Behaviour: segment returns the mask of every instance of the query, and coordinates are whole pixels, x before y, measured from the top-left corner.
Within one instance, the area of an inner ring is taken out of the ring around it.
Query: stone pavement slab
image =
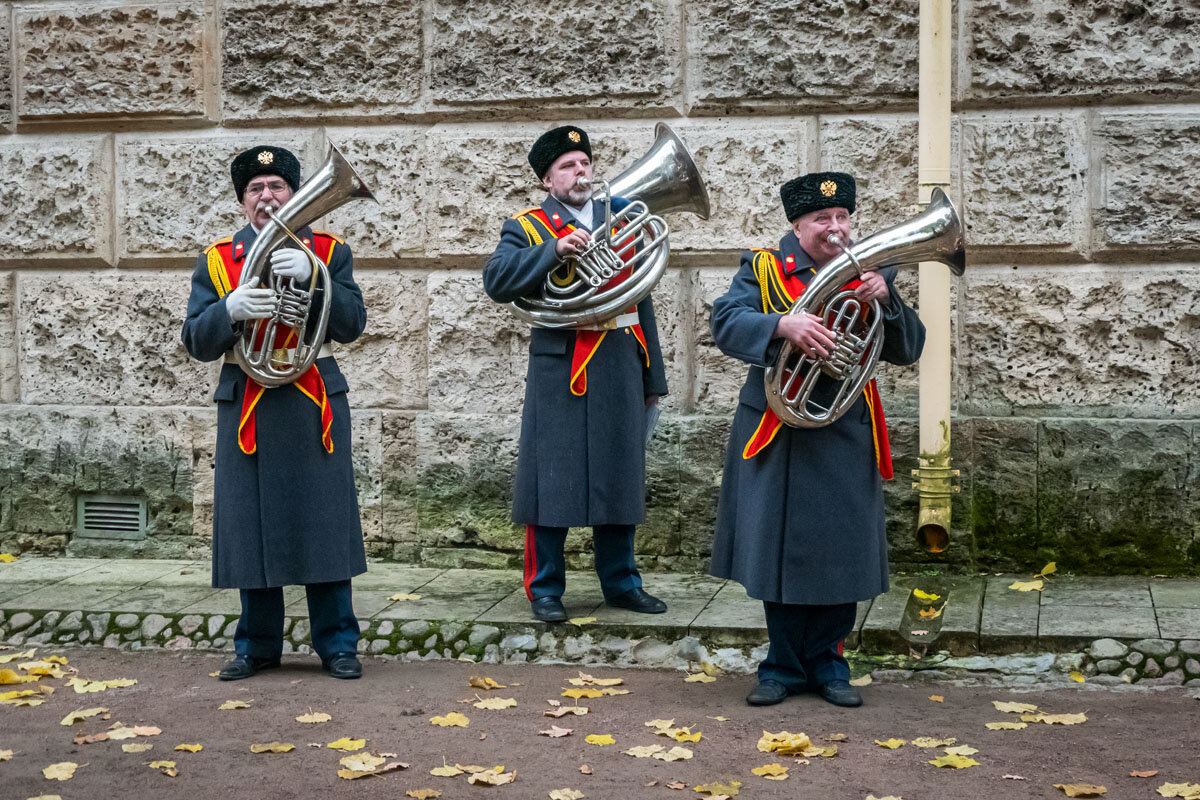
[[[982,578],[973,576],[940,576],[897,576],[892,579],[889,592],[874,600],[861,630],[860,649],[870,653],[907,652],[908,644],[899,631],[905,609],[913,589],[918,588],[931,593],[941,594],[947,598],[940,631],[931,649],[948,649],[953,655],[970,655],[978,652],[980,615],[982,605],[984,582]]]
[[[175,569],[149,581],[144,585],[153,586],[205,587],[211,588],[212,574],[211,561],[201,561],[181,564]]]
[[[1200,639],[1200,608],[1159,608],[1156,613],[1161,637],[1169,639]]]
[[[1200,580],[1184,578],[1173,578],[1169,579],[1150,579],[1150,590],[1155,608],[1187,608],[1200,609]]]
[[[603,606],[603,596],[598,577],[592,572],[568,572],[563,603],[569,618],[580,618],[592,616]],[[486,609],[475,620],[479,622],[501,624],[529,624],[552,631],[553,627],[534,619],[530,609],[530,604],[522,584],[518,582],[519,586],[490,608]]]
[[[473,620],[509,595],[521,585],[521,574],[514,570],[452,569],[445,571],[421,587],[421,599],[394,602],[374,615],[381,619],[405,619]]]
[[[1006,576],[991,576],[987,578],[980,623],[980,651],[988,653],[1007,654],[1033,651],[1037,648],[1040,604],[1040,594],[1036,592],[1021,592],[1008,588],[1016,580],[1026,580],[1025,576],[1010,575]]]
[[[756,645],[766,640],[765,619],[762,602],[749,597],[742,586],[732,581],[727,581],[689,626],[690,633],[712,642],[717,646],[733,646]]]
[[[239,615],[241,611],[239,590],[224,588],[214,589],[212,593],[181,609],[176,613],[189,614],[226,614]],[[284,593],[285,613],[288,607],[293,605],[298,601],[303,604],[305,597],[305,591],[303,586],[283,586]],[[307,610],[302,610],[301,615],[307,615]]]
[[[1148,578],[1131,576],[1095,577],[1052,576],[1045,581],[1045,587],[1041,594],[1041,607],[1060,605],[1096,607],[1153,607]]]
[[[1154,609],[1147,606],[1076,606],[1047,604],[1043,603],[1040,610],[1038,645],[1040,649],[1051,652],[1062,652],[1080,649],[1087,646],[1091,641],[1103,638],[1123,639],[1158,638],[1159,630]]]
[[[102,609],[106,607],[108,601],[121,592],[127,590],[130,586],[107,582],[79,584],[69,584],[64,580],[43,588],[21,595],[13,600],[10,607],[34,610],[79,610]]]
[[[597,618],[597,623],[612,627],[617,635],[632,636],[641,635],[645,628],[677,627],[685,630],[710,603],[727,581],[705,575],[657,574],[647,578],[651,593],[667,603],[668,609],[664,614],[648,615],[600,604],[591,614]]]
[[[61,580],[109,563],[107,559],[28,558],[21,558],[13,563],[0,565],[0,581],[27,582],[48,582]]]
[[[123,589],[104,602],[104,610],[121,613],[126,612],[143,612],[163,614],[180,614],[186,608],[225,590],[214,589],[210,586],[154,586],[147,584],[142,586]]]

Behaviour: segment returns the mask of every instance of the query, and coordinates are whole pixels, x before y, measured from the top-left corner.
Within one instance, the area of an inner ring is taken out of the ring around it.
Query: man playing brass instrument
[[[592,526],[596,568],[607,604],[643,613],[662,613],[667,605],[645,592],[634,559],[634,534],[645,513],[645,412],[668,392],[652,302],[648,297],[612,321],[614,325],[562,330],[534,327],[532,333],[512,511],[514,521],[526,526],[525,587],[535,618],[550,623],[568,619],[561,600],[565,587],[564,545],[569,526]],[[541,206],[525,210],[503,224],[500,242],[483,271],[484,288],[491,299],[502,304],[540,293],[551,271],[571,268],[564,259],[582,251],[605,220],[603,202],[591,200],[591,145],[585,132],[575,126],[560,126],[539,137],[529,153],[529,163],[549,195]],[[613,214],[626,205],[620,198],[612,199]]]
[[[313,366],[292,384],[266,389],[247,376],[235,362],[232,351],[248,321],[272,318],[276,304],[275,292],[252,279],[239,286],[245,258],[269,217],[266,209],[277,210],[290,199],[300,183],[300,164],[291,151],[261,145],[237,155],[231,166],[232,184],[249,224],[233,235],[212,243],[196,261],[182,341],[191,356],[204,362],[225,358],[214,398],[217,405],[213,539],[213,587],[240,589],[242,611],[234,638],[236,656],[219,672],[221,680],[238,680],[279,665],[283,642],[284,585],[305,584],[314,648],[333,677],[356,678],[362,675],[356,653],[360,630],[351,603],[351,578],[366,569],[352,463],[347,384],[326,344]],[[294,233],[326,264],[330,274],[331,307],[325,341],[352,342],[363,332],[366,308],[353,278],[351,249],[333,235],[302,228]],[[313,265],[299,249],[282,248],[269,257],[273,275],[290,277],[296,286],[309,286]],[[285,329],[283,347],[294,342],[295,331]]]
[[[798,692],[815,691],[834,705],[857,706],[863,702],[859,692],[848,684],[850,673],[841,645],[854,626],[857,602],[888,591],[888,559],[881,480],[892,476],[887,430],[873,381],[842,417],[825,427],[794,428],[783,425],[767,404],[763,372],[787,339],[807,355],[828,356],[834,339],[820,316],[804,313],[786,315],[819,270],[842,252],[829,236],[848,244],[856,196],[855,181],[848,173],[807,173],[783,185],[780,196],[792,229],[784,235],[777,250],[746,250],[729,291],[714,302],[711,325],[715,343],[725,353],[751,365],[739,398],[727,451],[718,509],[711,574],[743,583],[750,596],[763,601],[770,644],[768,655],[758,668],[758,684],[746,699],[752,705],[773,705]],[[884,312],[881,360],[903,365],[917,361],[924,343],[924,326],[894,288],[895,267],[866,273],[848,286],[862,302],[879,301]],[[813,396],[827,403],[838,385],[823,374]]]

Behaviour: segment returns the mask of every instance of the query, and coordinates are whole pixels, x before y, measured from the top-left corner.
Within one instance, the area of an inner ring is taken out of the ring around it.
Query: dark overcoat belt
[[[826,427],[813,429],[783,427],[769,445],[752,458],[743,459],[743,448],[753,435],[767,407],[763,368],[769,365],[783,342],[773,336],[780,315],[763,313],[761,288],[753,270],[753,251],[746,251],[728,292],[714,302],[711,325],[715,343],[726,354],[752,365],[740,393],[726,454],[717,515],[711,574],[741,582],[752,598],[779,603],[826,605],[866,600],[888,590],[888,561],[881,479],[877,466],[870,412],[861,394],[844,416]],[[889,286],[881,361],[904,365],[918,360],[924,343],[924,328],[916,313],[903,302],[894,286],[895,268],[881,270]],[[814,274],[811,260],[790,231],[781,240],[779,258],[795,257],[794,272],[806,283]]]
[[[607,332],[587,366],[587,392],[579,397],[570,392],[572,358],[575,338],[574,331],[534,328],[531,333],[525,395],[512,512],[514,523],[562,527],[641,523],[645,515],[645,397],[668,393],[652,299],[648,296],[637,307],[649,354],[648,367],[636,338],[626,329]],[[495,302],[506,303],[539,293],[547,275],[558,263],[553,238],[533,244],[517,219],[508,219],[502,227],[500,243],[488,259],[483,274],[485,291]],[[542,205],[547,217],[574,222],[574,216],[560,201],[549,197]],[[603,208],[595,203],[592,230],[603,226]]]
[[[333,453],[326,452],[321,439],[321,418],[318,406],[293,385],[267,389],[255,406],[257,451],[249,456],[238,447],[238,426],[247,377],[236,364],[224,364],[215,393],[218,427],[215,467],[213,554],[213,586],[246,589],[346,580],[367,570],[351,456],[351,428],[346,381],[332,356],[316,361],[331,405]],[[224,298],[219,296],[210,276],[206,257],[202,254],[195,268],[182,340],[188,352],[199,361],[219,360],[238,340],[242,326],[230,324]],[[353,279],[351,248],[338,241],[328,262],[332,290],[330,317],[325,341],[352,342],[364,331],[366,316],[360,289]],[[233,236],[234,252],[248,253],[256,234],[250,225]],[[297,236],[311,237],[311,231],[304,229]]]

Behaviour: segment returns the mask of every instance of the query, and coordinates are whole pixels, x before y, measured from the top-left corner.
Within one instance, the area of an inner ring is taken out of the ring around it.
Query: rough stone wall
[[[551,123],[569,119],[589,128],[600,173],[613,175],[649,146],[654,119],[668,120],[688,143],[710,187],[712,218],[674,217],[673,264],[655,293],[671,390],[649,456],[649,516],[637,543],[646,568],[691,570],[706,564],[725,441],[745,368],[715,350],[707,327],[712,301],[725,291],[742,247],[773,245],[787,228],[776,197],[779,182],[811,168],[852,169],[860,179],[859,231],[866,234],[911,215],[916,197],[917,0],[758,3],[747,0],[632,0],[616,15],[598,0],[567,3],[550,19],[519,2],[467,3],[462,0],[102,0],[19,0],[0,7],[0,221],[0,548],[56,552],[86,549],[72,538],[79,493],[132,494],[148,501],[149,538],[131,551],[147,555],[201,554],[208,546],[212,504],[213,366],[190,362],[177,337],[198,250],[239,225],[226,167],[234,152],[264,141],[292,147],[310,170],[336,142],[375,189],[381,204],[349,204],[323,223],[350,241],[369,312],[368,332],[339,356],[351,383],[358,485],[370,553],[429,565],[517,565],[523,538],[507,519],[529,333],[483,294],[478,273],[505,216],[541,200],[524,160],[528,144]],[[917,369],[885,369],[880,376],[892,422],[897,479],[886,487],[894,562],[1022,570],[1055,558],[1065,570],[1180,573],[1200,571],[1198,431],[1200,427],[1200,216],[1194,193],[1200,166],[1200,13],[1193,2],[958,0],[956,8],[952,191],[969,229],[970,267],[953,294],[954,464],[962,470],[950,556],[937,562],[912,546],[916,501],[905,477],[917,460]],[[571,564],[589,562],[588,535],[571,535]],[[901,290],[915,303],[916,277],[904,275]]]

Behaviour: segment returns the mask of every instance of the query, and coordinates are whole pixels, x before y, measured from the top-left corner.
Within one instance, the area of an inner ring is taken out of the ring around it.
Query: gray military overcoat
[[[740,393],[726,455],[718,508],[711,574],[743,583],[750,597],[777,603],[827,605],[866,600],[888,590],[888,563],[882,491],[868,406],[861,395],[841,419],[824,428],[800,429],[783,426],[772,442],[753,458],[743,459],[743,451],[767,408],[763,374],[783,341],[773,337],[779,315],[763,313],[762,291],[753,271],[753,251],[746,251],[728,292],[714,302],[711,325],[715,343],[724,353],[752,365]],[[918,360],[924,343],[924,328],[915,312],[905,304],[894,288],[895,269],[883,270],[890,292],[884,320],[885,339],[880,360],[907,365]],[[790,230],[781,240],[779,258],[795,257],[794,272],[805,281],[813,276],[812,262]]]
[[[570,373],[575,332],[535,328],[531,332],[528,369],[512,509],[515,523],[565,527],[641,523],[645,515],[645,397],[668,393],[652,300],[648,297],[637,306],[649,356],[648,367],[635,337],[626,330],[609,331],[587,365],[587,392],[579,397],[570,391]],[[553,238],[534,244],[516,219],[508,219],[502,227],[500,244],[486,262],[483,274],[485,292],[495,301],[504,304],[539,292],[548,273],[558,264]],[[557,199],[549,198],[541,205],[547,216],[559,215],[561,232],[575,218]],[[594,229],[602,225],[603,207],[594,203]]]
[[[255,409],[257,452],[249,456],[239,449],[237,431],[247,377],[236,364],[224,364],[214,396],[217,406],[218,429],[215,468],[213,552],[213,586],[246,589],[346,580],[367,570],[351,456],[351,428],[346,381],[332,356],[316,361],[333,411],[332,436],[334,450],[329,454],[321,443],[321,420],[319,406],[292,385],[265,390]],[[201,254],[194,272],[182,341],[192,357],[205,362],[219,359],[238,340],[240,327],[230,323],[224,298],[219,296],[210,277],[207,257]],[[365,326],[365,309],[360,291],[353,279],[351,249],[343,243],[335,244],[328,266],[333,290],[326,341],[349,342],[359,337]],[[257,234],[249,224],[233,237],[234,252],[244,257]],[[298,236],[312,236],[306,228]]]

